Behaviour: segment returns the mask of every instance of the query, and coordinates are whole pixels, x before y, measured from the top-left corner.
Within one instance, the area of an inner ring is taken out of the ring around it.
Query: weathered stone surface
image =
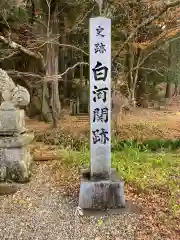
[[[83,209],[113,209],[125,207],[124,190],[124,185],[123,183],[118,176],[116,170],[112,169],[111,171],[111,175],[109,180],[97,180],[95,181],[91,180],[90,175],[90,171],[88,175],[87,170],[82,172],[85,175],[82,175],[81,182],[79,200],[79,206]]]
[[[2,93],[6,91],[7,91],[11,92],[16,86],[12,79],[8,76],[7,72],[0,68],[0,92],[2,92]]]
[[[107,18],[103,17],[98,17],[94,18],[90,18],[90,27],[89,32],[90,50],[89,48],[90,56],[90,62],[89,66],[90,76],[90,157],[91,177],[96,178],[109,179],[110,174],[111,170],[111,34],[111,20]],[[98,50],[97,55],[94,49],[98,41],[102,37],[104,46],[106,46],[106,50],[100,54]],[[97,33],[97,26],[103,26],[103,37],[98,34]]]
[[[25,160],[27,161],[23,160],[18,162],[16,162],[10,166],[7,167],[7,176],[6,180],[10,180],[21,183],[25,183],[30,181],[31,173],[31,167],[32,159],[30,155],[28,156],[30,157]]]
[[[4,161],[4,153],[2,149],[0,149],[0,182],[5,181],[7,175],[5,162]]]
[[[30,95],[27,89],[19,85],[18,85],[13,89],[12,96],[13,94],[12,101],[13,102],[15,106],[27,106],[29,104],[30,100]]]
[[[109,179],[109,177],[111,173],[111,158],[110,160],[111,153],[111,149],[108,142],[108,144],[106,145],[102,145],[104,146],[99,145],[97,149],[97,147],[92,148],[94,149],[92,151],[91,149],[91,153],[90,157],[91,161],[90,167],[91,165],[91,177],[95,179],[97,178],[102,179]]]
[[[25,121],[24,110],[21,110],[17,109],[15,110],[0,110],[0,135],[4,135],[9,136],[7,135],[12,135],[15,133],[20,133],[25,132],[26,128],[25,127]]]
[[[1,108],[6,109],[12,109],[12,107],[25,106],[30,102],[30,95],[26,88],[25,88],[22,86],[18,85],[16,86],[12,79],[8,76],[7,72],[3,70],[0,67],[0,93],[2,93],[3,103],[1,104]]]
[[[16,86],[12,80],[7,74],[4,70],[0,69],[0,93],[2,93],[3,102],[0,107],[0,182],[11,181],[21,182],[25,182],[29,181],[30,177],[30,173],[31,159],[29,145],[32,141],[35,136],[31,133],[26,133],[25,122],[25,117],[24,110],[21,110],[17,107],[22,106],[26,106],[30,101],[30,97],[29,93],[26,88],[18,85]]]
[[[11,180],[19,182],[25,182],[29,181],[30,175],[30,170],[32,159],[30,153],[29,147],[27,144],[27,146],[16,148],[1,148],[0,155],[0,179],[1,183],[3,181]]]
[[[32,142],[34,138],[34,133],[30,132],[29,133],[25,133],[17,136],[12,136],[14,137],[10,136],[8,137],[2,136],[0,139],[0,148],[17,148],[25,146]]]

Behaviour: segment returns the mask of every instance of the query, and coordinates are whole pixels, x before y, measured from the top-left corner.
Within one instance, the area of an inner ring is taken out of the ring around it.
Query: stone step
[[[89,116],[77,116],[75,120],[75,122],[89,122]]]

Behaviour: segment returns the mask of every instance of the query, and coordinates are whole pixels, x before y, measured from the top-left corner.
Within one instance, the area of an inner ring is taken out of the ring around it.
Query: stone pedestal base
[[[29,146],[30,142],[32,141],[34,137],[34,133],[24,133],[24,134],[14,137],[4,137],[0,139],[0,182],[11,181],[19,182],[21,183],[29,181],[30,175],[31,158]]]
[[[115,169],[112,169],[110,179],[108,180],[97,180],[95,181],[90,179],[90,172],[86,171],[83,170],[81,176],[81,181],[79,199],[79,206],[83,209],[112,209],[121,208],[125,207],[124,190],[124,185],[122,181],[120,180],[118,175]]]

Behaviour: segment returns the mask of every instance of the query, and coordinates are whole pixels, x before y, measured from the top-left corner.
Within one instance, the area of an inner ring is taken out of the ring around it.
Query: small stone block
[[[0,165],[0,182],[2,182],[10,180],[17,182],[28,182],[30,178],[30,171],[32,160],[32,158],[29,151],[29,146],[25,147],[19,148],[13,148],[1,149],[0,154],[0,160],[1,158]]]
[[[19,109],[15,110],[0,110],[0,135],[7,135],[5,136],[11,135],[14,133],[21,133],[25,131],[25,121],[24,110],[20,110]]]
[[[30,150],[29,143],[33,140],[34,134],[30,133],[25,133],[18,136],[10,137],[4,137],[0,138],[0,182],[10,181],[21,182],[29,182],[31,173],[30,172],[31,168],[32,158],[30,154]]]
[[[89,178],[90,174],[91,173],[82,176],[81,181],[79,199],[79,206],[83,209],[110,209],[123,208],[125,207],[124,190],[124,185],[122,181],[120,179],[117,173],[114,169],[112,169],[110,179],[108,180],[99,180],[94,181]]]

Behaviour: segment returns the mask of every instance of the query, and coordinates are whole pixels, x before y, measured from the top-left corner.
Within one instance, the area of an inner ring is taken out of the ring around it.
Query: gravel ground
[[[31,182],[25,185],[23,185],[21,189],[13,195],[4,196],[0,196],[0,240],[32,240],[92,240],[128,240],[135,239],[135,232],[140,216],[136,214],[124,214],[107,216],[103,216],[99,221],[97,217],[89,216],[80,216],[77,212],[77,199],[64,198],[58,191],[58,187],[53,184],[52,177],[50,170],[50,165],[44,163],[39,164],[35,164],[33,168],[33,174]]]

